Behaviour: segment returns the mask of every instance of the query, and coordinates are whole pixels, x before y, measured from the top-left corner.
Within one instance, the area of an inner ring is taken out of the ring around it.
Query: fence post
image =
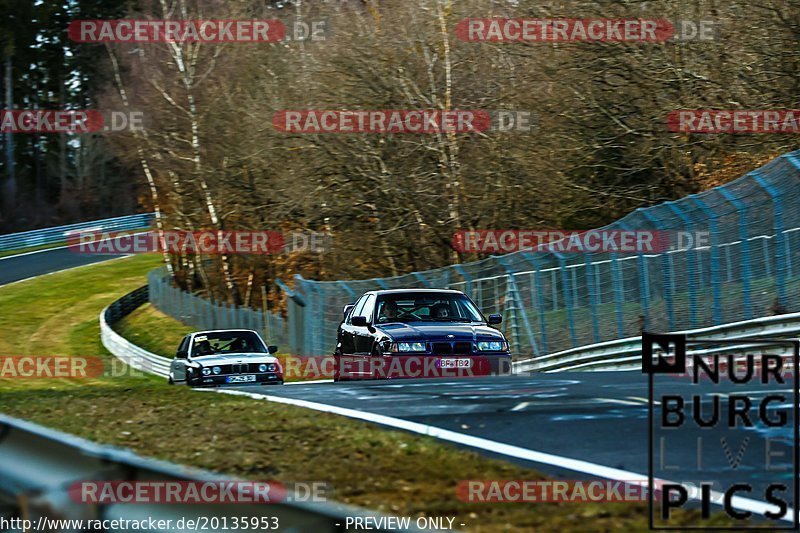
[[[516,346],[520,346],[519,325],[517,321],[521,320],[527,336],[534,356],[540,355],[538,347],[524,307],[516,283],[515,275],[512,269],[507,263],[508,259],[506,256],[498,256],[498,261],[505,270],[507,277],[507,286],[506,290],[507,296],[507,300],[511,299],[514,318],[514,323],[511,328],[515,338],[514,342]]]
[[[601,342],[601,338],[599,328],[599,319],[597,309],[596,293],[593,278],[594,264],[590,256],[592,255],[587,253],[585,256],[584,266],[585,270],[585,276],[590,306],[592,325],[592,331],[594,342]]]
[[[719,245],[719,240],[717,220],[718,216],[703,200],[696,196],[689,196],[709,217],[711,237],[710,271],[713,303],[712,317],[714,325],[722,324],[721,284]]]
[[[696,278],[697,270],[696,257],[697,251],[690,249],[685,252],[687,255],[687,288],[689,296],[689,324],[692,329],[697,326],[697,293]],[[687,228],[693,228],[694,225],[690,218],[686,215],[680,207],[678,202],[672,201],[664,204],[681,219]]]
[[[549,251],[556,257],[559,263],[559,268],[561,276],[563,297],[567,314],[567,323],[572,347],[577,347],[577,338],[574,321],[573,310],[573,304],[571,296],[569,276],[567,270],[566,257],[561,253],[553,251],[551,246]]]
[[[748,236],[748,220],[747,213],[748,207],[746,203],[729,191],[727,187],[722,187],[718,189],[725,199],[732,204],[737,211],[739,219],[738,224],[738,229],[739,239],[741,243],[741,260],[742,282],[743,308],[743,316],[747,321],[752,317],[751,298],[751,275],[750,244]]]
[[[616,253],[611,252],[610,255],[612,279],[612,284],[614,292],[615,309],[615,313],[617,325],[617,332],[618,338],[624,338],[625,334],[624,313],[623,307],[624,297],[624,288],[620,270],[619,261]]]
[[[642,329],[647,330],[649,323],[650,290],[649,283],[649,279],[644,256],[643,250],[637,249],[637,264],[639,279],[639,296],[642,320]],[[630,231],[636,231],[623,221],[620,221],[618,224],[623,230]]]
[[[411,274],[422,284],[423,288],[431,288],[431,284],[430,283],[420,272],[416,271]]]
[[[543,354],[548,353],[548,340],[546,318],[546,309],[541,288],[541,271],[540,264],[534,253],[526,252],[521,252],[521,257],[530,263],[534,268],[534,281],[533,285],[536,291],[536,302],[538,319],[540,330],[540,340],[541,350]]]
[[[344,281],[337,281],[336,283],[340,286],[345,289],[345,290],[349,295],[352,299],[353,303],[355,302],[358,296],[358,294]]]
[[[769,194],[773,201],[773,209],[774,219],[773,223],[776,241],[775,244],[775,270],[778,301],[784,308],[787,304],[786,289],[785,241],[786,237],[784,233],[782,201],[780,192],[763,177],[758,170],[749,173],[754,176],[756,182]]]
[[[668,328],[671,332],[676,329],[673,298],[675,289],[670,260],[670,251],[666,251],[660,254],[662,266],[662,275],[664,280],[663,287],[663,295],[667,314]],[[662,231],[664,229],[660,219],[651,214],[647,208],[639,208],[635,211],[640,213],[654,226],[656,230]]]

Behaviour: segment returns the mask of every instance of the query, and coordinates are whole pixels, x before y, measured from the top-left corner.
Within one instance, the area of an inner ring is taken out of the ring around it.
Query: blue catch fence
[[[500,313],[505,317],[501,325],[517,356],[536,356],[589,344],[637,335],[643,330],[672,331],[702,327],[776,314],[800,311],[800,169],[800,150],[784,155],[730,183],[679,200],[639,209],[601,230],[650,231],[685,235],[685,245],[654,253],[523,251],[490,257],[484,260],[398,276],[351,281],[312,281],[296,276],[289,306],[289,339],[292,352],[301,355],[332,354],[343,305],[354,302],[364,291],[393,288],[449,288],[461,290],[471,296],[485,314]]]

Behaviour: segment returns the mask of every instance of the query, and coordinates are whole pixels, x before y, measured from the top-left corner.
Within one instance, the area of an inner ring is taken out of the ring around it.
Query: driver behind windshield
[[[215,352],[208,340],[203,340],[195,345],[194,352],[194,356],[202,356],[211,355],[215,353]]]
[[[431,315],[435,318],[448,318],[450,315],[450,309],[448,303],[438,303],[431,307]]]
[[[397,303],[393,300],[388,300],[383,303],[379,313],[379,322],[388,322],[397,319],[398,315],[398,310]]]

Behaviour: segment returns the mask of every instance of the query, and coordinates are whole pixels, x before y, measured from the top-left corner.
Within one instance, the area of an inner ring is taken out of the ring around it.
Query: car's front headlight
[[[477,343],[478,351],[501,351],[505,349],[505,343],[502,341],[481,341]]]
[[[209,368],[202,368],[202,374],[205,376],[207,376],[211,374],[211,369]]]
[[[215,366],[214,368],[213,366],[213,372],[215,375],[219,375],[221,373],[221,369],[219,366]]]
[[[259,372],[266,372],[267,370],[267,365],[265,364],[260,364],[258,368]]]
[[[395,345],[397,349],[395,350],[398,352],[422,352],[426,351],[426,346],[424,342],[400,342]]]

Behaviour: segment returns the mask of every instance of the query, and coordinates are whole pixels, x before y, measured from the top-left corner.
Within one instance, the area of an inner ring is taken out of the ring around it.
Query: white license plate
[[[472,359],[440,359],[441,368],[471,368],[472,364]]]
[[[247,383],[256,381],[256,375],[239,375],[237,376],[229,376],[225,379],[227,383]]]

